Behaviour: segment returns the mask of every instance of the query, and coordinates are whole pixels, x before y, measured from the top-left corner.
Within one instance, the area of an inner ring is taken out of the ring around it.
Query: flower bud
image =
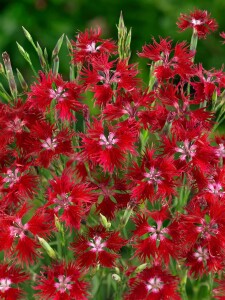
[[[46,240],[40,237],[38,237],[38,239],[41,245],[46,251],[49,256],[53,259],[57,259],[57,255],[56,253]]]
[[[112,279],[116,281],[116,282],[120,282],[121,280],[120,276],[114,273],[113,275],[112,273]]]
[[[100,220],[102,225],[107,229],[109,229],[111,227],[111,223],[109,222],[108,221],[106,217],[100,213]]]

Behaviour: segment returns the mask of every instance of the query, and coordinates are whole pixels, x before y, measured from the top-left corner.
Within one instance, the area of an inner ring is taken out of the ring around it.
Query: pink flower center
[[[162,225],[162,221],[158,221],[157,223],[156,221],[157,227],[152,227],[152,226],[148,228],[148,229],[151,234],[151,238],[156,240],[159,241],[164,239],[165,238],[165,234],[167,234],[168,230],[167,228],[163,228]]]
[[[104,242],[102,242],[102,238],[99,236],[95,236],[91,242],[88,242],[88,245],[92,248],[91,251],[98,252],[103,251],[103,247],[107,246],[106,245],[106,243]]]
[[[10,236],[15,237],[20,237],[18,238],[23,239],[25,237],[25,233],[28,229],[28,224],[23,225],[21,221],[22,220],[18,218],[18,220],[17,218],[14,222],[13,221],[14,225],[9,227],[10,232]]]
[[[225,191],[224,193],[223,188],[220,183],[212,182],[213,183],[209,183],[207,189],[206,189],[209,193],[214,194],[220,196],[224,195]]]
[[[59,291],[61,293],[67,292],[66,291],[71,289],[72,287],[71,277],[70,276],[66,277],[65,275],[59,275],[58,278],[58,283],[57,281],[54,285],[58,292]]]
[[[154,278],[149,279],[147,284],[146,284],[148,291],[153,293],[157,293],[162,289],[163,285],[163,283],[160,278],[156,277],[152,277]]]
[[[58,101],[59,102],[61,102],[65,100],[65,99],[68,95],[69,94],[64,91],[66,90],[62,88],[64,87],[59,86],[56,90],[52,89],[49,90],[49,97],[52,99],[54,99]]]
[[[8,186],[12,187],[15,183],[19,181],[20,177],[19,174],[19,170],[17,167],[16,169],[12,171],[13,170],[7,170],[6,176],[3,180],[3,182],[11,184]]]
[[[11,131],[18,133],[21,133],[24,125],[26,124],[26,122],[22,120],[17,117],[14,120],[7,123],[8,130]]]
[[[58,143],[57,142],[56,138],[48,138],[42,143],[42,147],[46,149],[46,150],[50,150],[54,151]]]
[[[115,134],[111,132],[110,132],[108,136],[108,138],[103,134],[100,135],[100,139],[99,143],[101,146],[105,146],[107,149],[111,149],[113,146],[114,145],[119,141],[117,140],[119,139],[115,138]]]
[[[92,43],[87,45],[86,47],[86,51],[91,53],[95,53],[99,50],[101,46],[97,46],[96,48],[96,44],[97,43],[93,42]]]
[[[151,167],[149,171],[145,173],[144,172],[144,176],[149,184],[157,184],[161,183],[163,178],[161,176],[161,172],[156,170],[154,167]]]
[[[12,283],[11,279],[7,278],[4,278],[0,279],[0,291],[3,293],[11,288],[11,286],[10,286]]]
[[[70,197],[67,193],[63,193],[59,195],[57,195],[57,198],[54,198],[53,201],[56,205],[55,209],[53,210],[58,211],[61,209],[61,208],[67,210],[72,203],[72,197]]]
[[[218,224],[213,221],[213,220],[208,223],[203,219],[201,222],[201,224],[197,226],[197,232],[201,233],[200,234],[200,237],[204,239],[209,239],[211,235],[212,236],[216,236],[218,233]]]
[[[203,260],[203,262],[207,261],[208,258],[209,260],[209,255],[207,254],[209,254],[207,249],[204,249],[200,246],[193,255],[194,255],[194,257],[198,260],[196,261],[202,262]]]
[[[192,159],[196,154],[196,150],[197,146],[192,144],[187,140],[185,140],[183,144],[183,146],[177,147],[175,148],[176,152],[181,153],[180,158],[179,156],[180,160],[185,161],[183,160],[191,161]]]
[[[215,150],[216,156],[221,158],[225,158],[225,149],[223,144],[219,144],[219,147]]]

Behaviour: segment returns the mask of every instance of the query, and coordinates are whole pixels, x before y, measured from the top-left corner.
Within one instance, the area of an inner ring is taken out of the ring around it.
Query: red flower
[[[224,258],[224,257],[218,254],[216,255],[212,255],[209,248],[208,247],[207,243],[203,243],[201,244],[195,244],[187,254],[186,257],[185,264],[190,267],[190,274],[194,274],[196,277],[203,274],[208,274],[208,272],[217,272],[223,268],[222,262]]]
[[[176,291],[178,287],[178,282],[177,278],[171,275],[166,271],[162,270],[160,266],[153,266],[153,267],[146,269],[140,273],[136,276],[135,280],[130,282],[130,290],[129,294],[124,298],[127,300],[167,300],[165,299],[182,300]]]
[[[43,237],[50,235],[52,226],[49,219],[48,215],[42,210],[37,210],[35,215],[27,222],[23,222],[23,217],[28,213],[28,209],[26,205],[23,205],[21,209],[13,216],[8,215],[4,214],[1,217],[1,222],[0,222],[2,229],[0,235],[0,250],[4,250],[6,257],[16,257],[21,264],[31,264],[38,255],[37,250],[40,246],[36,240],[36,235]]]
[[[106,229],[101,226],[96,226],[98,227],[89,228],[88,232],[86,236],[78,235],[75,241],[72,245],[74,252],[77,257],[77,263],[83,267],[87,268],[91,266],[95,266],[98,264],[105,267],[112,267],[115,265],[115,261],[119,256],[117,253],[121,247],[125,245],[125,241],[119,236],[121,234],[118,232],[112,232],[106,231]]]
[[[95,29],[85,30],[85,32],[80,32],[76,37],[76,41],[72,41],[73,49],[73,62],[75,63],[79,63],[90,62],[93,58],[97,57],[103,53],[111,54],[115,54],[116,47],[114,42],[110,40],[105,40],[101,38],[101,29],[99,28]]]
[[[59,154],[63,154],[67,155],[72,153],[72,149],[71,140],[72,135],[67,129],[63,129],[59,132],[56,127],[44,121],[38,122],[33,125],[31,129],[30,135],[26,141],[27,151],[29,155],[36,156],[37,164],[42,165],[40,166],[48,167],[52,160],[59,157]]]
[[[136,154],[135,147],[134,143],[135,143],[137,136],[137,132],[136,128],[132,123],[124,122],[119,123],[113,127],[109,124],[107,129],[108,135],[104,129],[102,123],[96,120],[92,126],[94,126],[88,130],[87,134],[82,134],[82,144],[84,158],[92,161],[96,165],[101,165],[105,172],[113,173],[114,169],[122,167],[125,160],[125,155],[129,152],[134,155]]]
[[[175,247],[176,239],[176,228],[171,224],[164,226],[166,220],[170,220],[171,217],[168,211],[168,208],[164,207],[158,211],[148,211],[143,215],[138,215],[134,218],[134,222],[136,226],[136,228],[132,235],[139,237],[139,238],[133,246],[137,249],[134,255],[137,255],[144,260],[146,260],[146,257],[150,258],[150,256],[157,257],[158,260],[163,260],[167,263],[169,262],[170,256],[174,258],[177,256]]]
[[[26,280],[29,279],[29,276],[19,268],[14,266],[15,265],[0,264],[0,298],[3,300],[15,300],[20,299],[23,293],[22,289],[17,285]]]
[[[106,104],[112,101],[112,96],[120,92],[122,88],[126,91],[130,92],[137,88],[137,84],[139,83],[139,79],[135,77],[138,73],[136,65],[128,65],[126,60],[113,61],[109,61],[109,56],[106,54],[102,54],[102,55],[93,59],[88,67],[83,69],[82,74],[84,78],[86,85],[95,93],[96,103],[101,106]]]
[[[197,34],[199,38],[206,38],[206,36],[211,32],[209,31],[214,31],[216,30],[218,26],[215,20],[216,19],[211,18],[210,14],[205,10],[204,11],[200,10],[196,10],[187,14],[181,14],[178,20],[177,24],[181,31],[183,31],[187,29],[188,28],[193,28],[193,29]]]
[[[65,221],[66,226],[73,228],[79,229],[82,217],[86,215],[86,211],[89,211],[89,208],[92,203],[93,199],[92,189],[85,183],[74,183],[74,173],[70,170],[66,170],[60,177],[56,177],[50,181],[50,186],[48,190],[48,201],[46,206],[63,221]]]
[[[130,184],[132,189],[132,198],[139,200],[149,199],[150,201],[154,201],[160,197],[166,197],[175,194],[175,176],[179,176],[179,172],[176,169],[172,157],[168,157],[154,156],[154,151],[147,149],[145,154],[142,160],[140,168],[136,162],[130,171],[129,177],[133,183]]]
[[[34,289],[40,291],[36,294],[40,299],[45,300],[49,299],[54,300],[84,300],[88,299],[87,296],[87,291],[88,284],[81,279],[81,274],[82,275],[80,271],[74,263],[69,263],[67,266],[65,262],[58,264],[43,268],[41,275],[38,278],[39,283]]]
[[[142,52],[138,54],[141,57],[147,58],[152,60],[158,64],[154,67],[154,72],[158,80],[161,82],[167,79],[174,77],[176,75],[180,75],[183,79],[190,75],[194,74],[193,68],[193,64],[192,60],[194,55],[193,51],[190,51],[187,44],[185,42],[179,43],[172,49],[172,41],[170,40],[160,38],[160,42],[158,44],[153,37],[153,44],[146,45],[142,48]]]
[[[27,103],[31,108],[35,108],[39,110],[44,114],[50,109],[54,111],[54,106],[58,115],[59,118],[63,120],[74,120],[75,118],[72,112],[77,111],[82,111],[83,106],[78,100],[80,97],[81,91],[81,87],[74,82],[65,82],[59,74],[56,78],[50,72],[47,76],[40,71],[40,78],[38,83],[31,85],[31,90],[28,94],[28,98]],[[54,99],[56,105],[52,105]]]

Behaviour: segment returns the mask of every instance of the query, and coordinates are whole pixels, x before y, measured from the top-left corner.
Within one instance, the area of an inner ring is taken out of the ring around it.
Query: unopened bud
[[[113,275],[112,273],[112,279],[116,281],[116,282],[120,282],[121,280],[120,276],[114,273]]]
[[[101,223],[106,229],[109,229],[111,227],[111,223],[109,222],[108,221],[106,217],[100,213],[100,217]]]
[[[147,263],[146,263],[139,265],[135,270],[135,272],[136,274],[141,272],[147,267]]]
[[[53,259],[57,259],[57,255],[53,248],[52,248],[46,240],[40,237],[38,237],[38,239],[41,245],[45,250],[49,256]]]

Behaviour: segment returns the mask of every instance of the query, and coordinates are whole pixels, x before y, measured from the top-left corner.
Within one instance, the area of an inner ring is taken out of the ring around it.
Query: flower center
[[[219,144],[219,146],[215,151],[217,157],[221,158],[225,158],[225,149],[223,144]]]
[[[198,260],[196,261],[202,262],[203,260],[203,262],[207,261],[208,258],[209,260],[209,255],[207,254],[209,254],[207,249],[204,249],[200,246],[193,255],[194,255],[194,257]]]
[[[12,283],[11,279],[7,278],[3,278],[1,279],[0,280],[0,291],[3,293],[8,290],[9,290],[11,286],[10,286]]]
[[[206,189],[209,193],[214,194],[220,196],[222,196],[225,192],[224,193],[223,188],[220,183],[212,182],[213,183],[209,183],[207,189]]]
[[[92,248],[91,251],[98,252],[102,251],[103,249],[104,246],[105,248],[106,244],[105,242],[102,242],[102,238],[99,236],[95,236],[91,242],[88,242],[88,245]]]
[[[156,226],[152,227],[154,226],[149,227],[149,229],[148,229],[151,234],[150,236],[151,238],[156,240],[159,241],[164,239],[165,238],[165,234],[169,231],[168,230],[167,228],[163,228],[162,225],[162,221],[160,221],[156,222],[157,226],[155,227]]]
[[[183,146],[177,147],[175,148],[176,152],[181,153],[180,158],[179,156],[180,160],[185,161],[183,160],[191,161],[192,159],[196,154],[196,150],[197,146],[192,144],[187,140],[185,140],[183,144]]]
[[[59,292],[62,293],[66,292],[66,291],[71,289],[72,287],[71,277],[70,276],[66,277],[65,275],[59,275],[58,277],[58,281],[60,282],[56,282],[54,285]]]
[[[202,25],[204,22],[200,20],[194,19],[194,17],[191,21],[191,22],[194,26],[198,25]]]
[[[70,197],[67,193],[63,193],[59,195],[57,195],[57,197],[53,199],[53,201],[56,205],[57,207],[54,208],[55,211],[59,211],[62,208],[66,210],[68,209],[72,202],[72,197]]]
[[[197,225],[197,232],[199,232],[201,238],[206,239],[210,238],[210,236],[216,236],[218,233],[218,224],[213,221],[212,221],[208,223],[204,220],[203,219],[201,223],[198,227]]]
[[[14,171],[10,170],[7,170],[7,174],[5,178],[4,177],[3,182],[8,183],[9,183],[9,187],[12,187],[15,183],[19,181],[20,176],[19,175],[19,170],[17,167]]]
[[[115,138],[115,134],[111,132],[109,132],[108,138],[103,134],[100,135],[100,139],[99,144],[106,147],[107,149],[111,149],[113,145],[114,145],[119,141],[117,140],[119,139]]]
[[[153,293],[157,293],[161,290],[163,286],[163,282],[159,279],[161,278],[155,277],[150,279],[149,279],[147,284],[146,284],[148,291]]]
[[[154,167],[151,167],[149,171],[145,173],[144,172],[144,176],[149,184],[157,184],[161,183],[163,178],[161,176],[161,172],[156,170]]]
[[[64,91],[66,90],[62,88],[64,87],[58,86],[56,90],[52,89],[49,90],[49,95],[51,99],[54,99],[58,101],[59,102],[61,102],[65,100],[65,99],[68,95],[69,94]]]
[[[97,46],[96,48],[96,44],[97,43],[93,42],[92,43],[87,45],[86,50],[88,52],[95,53],[99,50],[101,46]]]
[[[48,150],[50,150],[54,151],[58,143],[57,142],[56,138],[48,138],[42,143],[42,147]]]
[[[25,237],[25,233],[28,229],[28,224],[23,225],[21,221],[22,220],[18,218],[18,219],[15,220],[14,225],[9,227],[10,231],[10,236],[15,237],[20,237],[18,238],[23,239]]]
[[[11,131],[18,133],[21,133],[22,131],[23,126],[27,123],[26,122],[22,120],[17,117],[14,120],[7,123],[8,130]]]

